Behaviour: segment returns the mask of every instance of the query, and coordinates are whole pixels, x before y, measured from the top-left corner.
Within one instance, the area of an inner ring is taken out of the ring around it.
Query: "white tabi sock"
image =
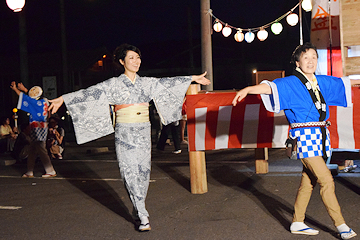
[[[339,230],[339,233],[343,232],[347,232],[351,230],[350,229],[345,223],[343,224],[342,224],[338,226],[337,227],[338,232]]]

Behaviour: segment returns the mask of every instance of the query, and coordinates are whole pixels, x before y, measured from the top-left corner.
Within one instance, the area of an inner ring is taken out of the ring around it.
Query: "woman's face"
[[[125,69],[125,73],[128,72],[134,73],[138,72],[139,69],[141,64],[141,59],[138,53],[130,50],[128,50],[126,56],[124,60],[121,59],[119,60],[122,65],[123,65]]]
[[[305,52],[301,53],[299,60],[299,61],[296,62],[297,67],[298,67],[306,74],[314,74],[316,70],[317,66],[317,63],[318,59],[316,51],[313,49],[309,49]]]

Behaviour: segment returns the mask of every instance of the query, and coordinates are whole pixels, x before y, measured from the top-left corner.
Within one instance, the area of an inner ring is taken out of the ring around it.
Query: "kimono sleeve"
[[[71,93],[63,95],[63,98],[67,108],[71,115],[74,127],[77,143],[80,144],[88,142],[110,134],[114,132],[111,120],[110,113],[109,102],[106,96],[106,92],[103,90],[102,83]]]
[[[177,77],[163,78],[157,79],[153,87],[151,95],[152,99],[153,99],[161,120],[164,125],[167,125],[178,120],[182,119],[182,107],[184,98],[187,90],[192,80],[192,76],[187,76],[183,77]]]

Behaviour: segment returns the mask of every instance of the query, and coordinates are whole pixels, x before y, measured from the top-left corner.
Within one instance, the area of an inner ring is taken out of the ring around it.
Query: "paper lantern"
[[[258,30],[257,37],[260,41],[262,41],[266,40],[268,36],[268,32],[264,29],[261,29],[259,32]]]
[[[15,12],[20,12],[24,6],[25,4],[25,0],[6,0],[6,2],[9,8]]]
[[[294,26],[298,23],[299,19],[298,15],[294,13],[292,13],[288,15],[286,19],[288,23],[290,26]]]
[[[237,42],[242,42],[244,39],[244,35],[241,30],[238,30],[236,34],[235,33],[234,37]]]
[[[274,23],[271,25],[271,31],[276,35],[280,34],[283,28],[282,24],[278,22]]]
[[[231,28],[227,25],[223,28],[222,33],[224,36],[224,37],[228,37],[231,33],[232,32]]]
[[[302,4],[302,8],[307,12],[311,11],[312,9],[312,4],[311,0],[303,0],[301,6]]]
[[[245,36],[245,40],[247,43],[251,43],[254,39],[255,38],[255,34],[250,31],[246,33]]]
[[[218,21],[216,21],[216,22],[213,26],[214,31],[219,32],[221,31],[223,27],[221,23]]]

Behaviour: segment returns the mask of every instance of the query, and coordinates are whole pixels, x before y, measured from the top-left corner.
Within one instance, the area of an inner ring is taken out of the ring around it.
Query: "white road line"
[[[98,162],[113,163],[117,163],[117,160],[59,160],[58,163],[63,162]]]
[[[41,179],[46,180],[68,180],[85,181],[123,181],[122,179],[106,178],[76,178],[58,177],[45,178],[39,177],[33,177],[32,179],[31,177],[30,179],[37,180]],[[0,176],[0,178],[22,178],[21,176]],[[158,180],[170,179],[168,177],[164,177],[164,178],[153,179],[149,181],[151,182],[155,182]],[[29,178],[24,178],[25,179],[29,179]]]
[[[0,210],[17,210],[22,208],[23,207],[17,206],[0,206]]]
[[[189,164],[189,161],[187,160],[153,160],[150,162],[158,164],[160,163],[169,164]],[[61,160],[61,162],[90,162],[88,163],[95,162],[100,162],[113,163],[117,163],[117,160]],[[211,161],[207,162],[207,164],[216,163],[225,163],[223,164],[230,163],[240,163],[240,164],[244,163],[248,163],[250,161],[244,160],[233,160],[225,161],[221,160],[217,160],[215,161]]]

